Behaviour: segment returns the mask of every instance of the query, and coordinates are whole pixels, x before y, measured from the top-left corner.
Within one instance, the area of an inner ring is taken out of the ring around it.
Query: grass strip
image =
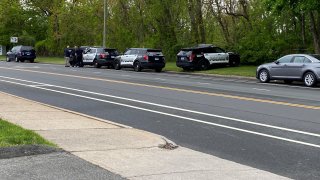
[[[256,66],[249,66],[245,65],[236,67],[215,67],[205,71],[185,71],[181,68],[177,67],[175,62],[167,62],[166,65],[165,69],[166,71],[183,72],[197,73],[208,74],[227,75],[241,76],[250,77],[255,77],[256,73]]]
[[[53,147],[56,147],[56,145],[46,140],[36,133],[30,130],[23,129],[22,127],[15,125],[1,119],[0,120],[0,147],[8,147],[22,145],[45,145]]]
[[[164,71],[182,72],[195,73],[211,74],[224,75],[244,76],[245,77],[255,77],[256,73],[256,66],[249,66],[245,65],[237,67],[215,67],[211,69],[204,71],[185,71],[181,68],[177,67],[175,62],[167,62]],[[34,61],[40,63],[59,64],[64,64],[65,62],[63,57],[36,57],[38,58]],[[0,56],[0,60],[5,60],[5,56]]]

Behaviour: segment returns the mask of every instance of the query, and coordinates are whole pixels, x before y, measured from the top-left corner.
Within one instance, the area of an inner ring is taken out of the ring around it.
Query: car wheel
[[[136,72],[140,72],[142,69],[140,63],[141,62],[136,61],[133,66],[134,66],[134,69]]]
[[[305,85],[309,87],[312,87],[316,85],[317,81],[315,74],[311,72],[307,72],[304,76],[303,79]]]
[[[93,61],[94,64],[95,69],[96,68],[100,68],[101,66],[95,59],[94,62]]]
[[[30,63],[34,63],[34,59],[32,59],[31,58]]]
[[[230,60],[229,62],[229,66],[234,67],[239,66],[240,62],[239,64],[240,61],[236,60]]]
[[[15,58],[15,62],[19,62],[19,60],[17,56]]]
[[[6,56],[6,61],[9,62],[10,62],[10,60],[9,56]]]
[[[25,60],[24,59],[20,59],[20,62],[24,62]]]
[[[156,68],[155,71],[157,72],[161,72],[162,70],[162,68]]]
[[[207,70],[209,68],[209,64],[208,61],[204,60],[200,60],[202,61],[199,61],[198,65],[198,69],[201,70]]]
[[[260,82],[264,83],[268,83],[270,81],[270,77],[269,72],[265,69],[261,69],[263,70],[260,70],[258,75]]]
[[[121,65],[119,60],[116,60],[114,64],[115,71],[116,70],[120,70],[121,69]]]

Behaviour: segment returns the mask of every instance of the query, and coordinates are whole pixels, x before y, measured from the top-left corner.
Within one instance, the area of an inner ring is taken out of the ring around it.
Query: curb
[[[14,97],[24,100],[41,105],[52,108],[66,112],[77,115],[88,118],[98,121],[106,123],[117,126],[123,128],[132,129],[132,127],[125,125],[117,123],[107,120],[103,119],[88,115],[81,113],[80,113],[66,109],[54,106],[39,102],[28,99],[14,95],[0,91],[0,93],[1,93]]]

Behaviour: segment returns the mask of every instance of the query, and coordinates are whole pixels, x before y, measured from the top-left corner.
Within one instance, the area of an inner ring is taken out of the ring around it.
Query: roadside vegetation
[[[166,63],[164,70],[165,71],[181,72],[198,73],[209,74],[228,75],[242,76],[251,77],[255,77],[256,66],[245,65],[237,67],[215,67],[209,70],[205,71],[185,71],[181,68],[177,67],[175,62],[170,62],[170,61]],[[58,57],[39,57],[34,61],[37,62],[41,63],[60,64],[64,64],[64,58]]]
[[[117,48],[121,52],[130,47],[140,47],[161,48],[168,59],[173,60],[180,48],[192,46],[201,43],[209,43],[240,54],[242,64],[253,64],[257,65],[266,62],[272,61],[285,54],[302,52],[311,53],[320,53],[320,0],[306,0],[302,1],[292,0],[288,1],[280,0],[166,0],[159,1],[133,0],[108,0],[107,7],[107,36],[105,40],[107,47]],[[38,56],[62,56],[64,48],[68,45],[73,46],[77,45],[96,46],[102,45],[103,27],[104,18],[103,1],[99,0],[86,1],[82,0],[75,1],[65,0],[56,1],[48,0],[0,0],[0,44],[9,48],[13,46],[10,42],[10,37],[14,36],[19,37],[19,44],[35,46]]]
[[[22,145],[45,145],[53,147],[57,146],[52,143],[51,143],[40,136],[34,132],[30,130],[26,130],[22,128],[21,127],[10,123],[1,119],[0,120],[0,147],[6,147]]]
[[[170,61],[166,63],[166,68],[165,66],[164,71],[182,72],[197,73],[209,74],[226,75],[244,76],[249,77],[255,77],[256,70],[256,66],[248,65],[244,65],[237,67],[216,67],[206,71],[185,71],[181,68],[177,67],[175,62],[170,62]],[[37,57],[36,61],[34,62],[40,63],[57,64],[61,64],[61,65],[65,63],[64,58],[60,57]],[[0,56],[0,60],[5,60],[5,56]]]

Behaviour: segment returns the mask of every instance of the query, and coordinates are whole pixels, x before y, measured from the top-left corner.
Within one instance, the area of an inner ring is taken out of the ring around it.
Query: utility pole
[[[104,22],[103,37],[103,47],[106,47],[105,40],[106,42],[106,0],[104,0]]]

